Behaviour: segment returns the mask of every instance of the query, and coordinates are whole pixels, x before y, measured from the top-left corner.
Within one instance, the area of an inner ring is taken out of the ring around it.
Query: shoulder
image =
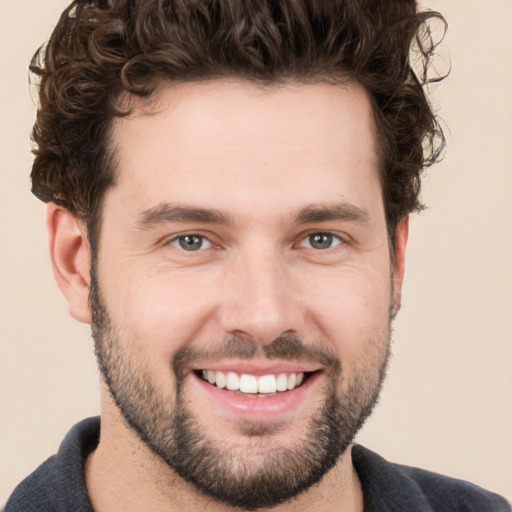
[[[493,512],[510,512],[510,507],[504,498],[467,481],[453,478],[416,468],[398,465],[397,469],[417,483],[422,490],[432,508],[437,511],[449,511],[480,512],[486,511]]]
[[[466,481],[445,476],[417,468],[391,463],[369,450],[360,446],[354,446],[352,453],[353,462],[362,484],[365,498],[365,502],[369,511],[407,511],[412,510],[419,512],[511,512],[511,508],[505,499],[498,495]]]
[[[54,478],[55,474],[55,456],[52,456],[42,464],[30,475],[17,486],[8,501],[3,512],[21,512],[29,510],[36,512],[49,512],[55,510],[51,503],[55,503],[55,498],[54,494],[55,486]]]
[[[86,489],[84,475],[84,467],[86,458],[95,448],[98,442],[100,425],[99,418],[90,418],[79,423],[73,427],[62,442],[56,455],[49,458],[15,488],[5,507],[4,512],[56,512],[72,510],[76,512],[88,512],[92,510]]]

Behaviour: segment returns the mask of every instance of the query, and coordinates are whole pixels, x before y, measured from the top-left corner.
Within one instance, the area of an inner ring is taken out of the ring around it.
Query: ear
[[[405,216],[399,223],[395,232],[394,256],[393,275],[393,298],[392,317],[395,316],[400,308],[401,302],[401,296],[402,286],[405,268],[405,254],[408,237],[409,225],[409,216]]]
[[[49,238],[49,249],[55,277],[60,289],[68,301],[70,315],[77,320],[84,323],[91,323],[91,316],[88,301],[90,277],[90,249],[83,223],[67,210],[50,202],[47,209],[47,227]]]

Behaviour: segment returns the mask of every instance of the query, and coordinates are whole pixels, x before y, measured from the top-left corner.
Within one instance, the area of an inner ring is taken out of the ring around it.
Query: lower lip
[[[302,385],[292,390],[275,394],[268,396],[255,395],[254,397],[238,395],[225,389],[221,389],[205,381],[192,372],[191,375],[192,379],[206,395],[222,408],[237,417],[249,419],[270,419],[280,417],[297,409],[304,401],[308,393],[318,380],[322,372],[316,372],[311,375],[304,381]]]

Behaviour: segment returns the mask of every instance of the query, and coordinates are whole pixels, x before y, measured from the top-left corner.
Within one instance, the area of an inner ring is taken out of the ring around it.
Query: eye
[[[207,249],[211,247],[212,243],[205,237],[200,235],[194,234],[188,234],[186,235],[181,235],[169,241],[169,245],[182,249],[186,251],[191,252]]]
[[[304,247],[311,248],[317,250],[325,250],[339,245],[343,242],[339,237],[331,233],[317,232],[319,233],[312,233],[303,239],[299,245],[300,247]]]

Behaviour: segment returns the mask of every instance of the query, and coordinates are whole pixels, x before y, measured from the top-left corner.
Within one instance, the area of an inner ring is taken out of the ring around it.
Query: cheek
[[[223,291],[229,281],[225,277],[226,269],[221,266],[172,271],[165,267],[161,268],[123,267],[111,265],[110,271],[102,276],[102,292],[117,329],[124,334],[122,342],[133,344],[133,350],[145,352],[148,357],[167,362],[176,351],[195,339],[217,342],[225,337],[217,314],[222,304]],[[384,338],[388,328],[391,289],[390,272],[383,257],[377,263],[373,261],[337,269],[316,266],[296,268],[288,273],[289,299],[296,302],[296,307],[304,312],[303,325],[305,339],[314,342],[319,339],[331,344],[333,349],[348,362],[362,352],[366,343]]]
[[[214,335],[211,324],[215,304],[210,292],[215,289],[212,282],[206,275],[199,276],[191,272],[142,272],[138,270],[134,272],[118,272],[128,277],[122,280],[112,280],[108,300],[114,320],[139,349],[151,347],[151,352],[165,358],[171,357],[180,348],[201,335],[201,331],[208,330],[210,336]]]
[[[309,310],[314,324],[320,328],[322,337],[331,343],[336,352],[343,358],[346,363],[357,358],[366,348],[368,343],[386,341],[389,328],[389,316],[391,296],[391,280],[389,271],[377,272],[372,266],[367,269],[344,269],[323,279],[317,279],[307,300],[310,306]]]

